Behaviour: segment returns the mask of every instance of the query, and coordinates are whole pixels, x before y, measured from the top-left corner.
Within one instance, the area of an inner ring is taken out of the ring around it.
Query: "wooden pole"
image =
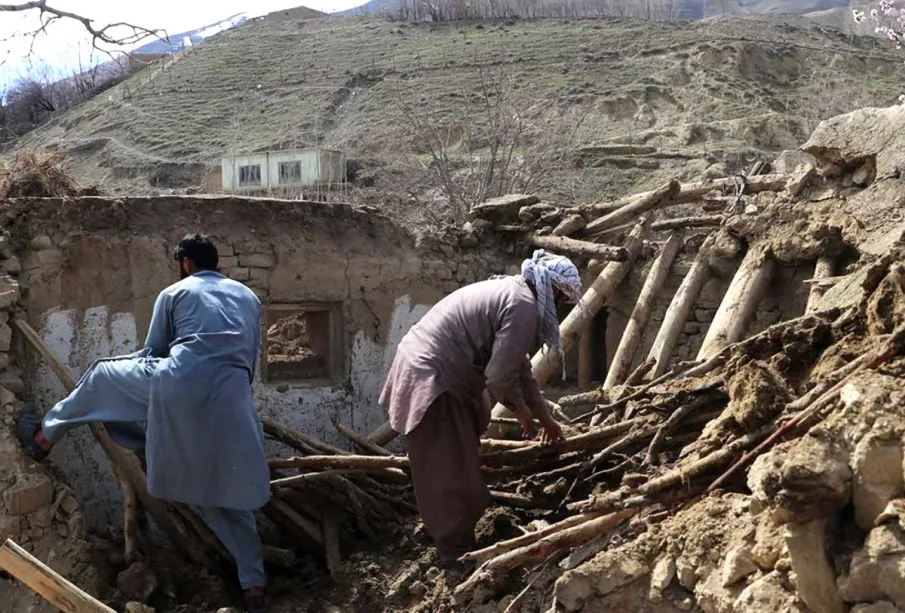
[[[660,254],[653,263],[613,358],[611,366],[603,387],[608,390],[624,381],[631,368],[637,348],[639,344],[660,290],[665,282],[673,262],[683,243],[683,236],[680,231],[672,234],[663,247]]]
[[[681,189],[679,182],[674,179],[668,183],[653,191],[641,195],[624,206],[590,223],[582,232],[582,236],[589,236],[637,219],[646,212],[672,201],[677,197]]]
[[[663,375],[667,370],[679,338],[686,322],[690,316],[695,303],[709,277],[709,254],[716,236],[710,235],[703,243],[695,259],[691,268],[675,294],[667,310],[660,328],[648,355],[655,363],[648,375],[650,379],[654,380]]]
[[[211,566],[211,561],[201,538],[187,530],[176,514],[168,508],[164,501],[154,498],[148,493],[146,477],[133,460],[135,456],[112,441],[103,423],[93,423],[89,426],[92,433],[113,464],[128,483],[141,503],[171,541],[178,548],[196,563]],[[73,391],[77,385],[77,381],[31,326],[23,320],[16,319],[15,324],[25,337],[52,368],[68,391]],[[129,500],[133,493],[124,491],[124,499]]]
[[[709,328],[697,357],[697,361],[706,360],[720,352],[724,347],[741,339],[755,315],[757,307],[771,280],[775,270],[775,262],[767,246],[757,245],[750,248],[732,281]]]
[[[642,237],[645,231],[645,223],[642,222],[635,227],[626,239],[624,246],[630,257],[624,262],[610,262],[601,272],[584,294],[581,305],[576,305],[559,327],[564,352],[569,351],[589,323],[625,277],[640,253],[642,245]],[[549,351],[544,347],[534,355],[531,362],[533,375],[542,388],[549,378],[560,365],[560,356],[557,352]],[[492,411],[492,417],[508,417],[511,411],[502,404],[497,404]]]
[[[690,183],[680,184],[679,192],[672,198],[668,204],[687,204],[700,200],[709,193],[715,191],[720,191],[735,187],[739,181],[739,177],[728,177],[719,179]],[[787,182],[792,176],[788,174],[771,174],[771,175],[748,176],[745,183],[746,192],[750,194],[766,191],[778,191],[784,189]],[[590,209],[606,214],[616,211],[635,201],[649,197],[655,192],[649,191],[621,198],[613,202],[589,205]]]
[[[116,613],[115,610],[103,604],[64,578],[23,549],[11,540],[6,540],[0,551],[0,567],[46,600],[50,604],[64,613]]]
[[[835,265],[834,258],[823,256],[816,261],[813,279],[816,282],[811,285],[809,296],[805,312],[806,314],[814,312],[820,299],[828,289],[819,281],[833,277]]]
[[[592,334],[592,327],[590,324],[580,336],[578,347],[578,385],[579,389],[586,390],[591,387],[592,379],[592,355],[593,351]]]
[[[379,446],[385,446],[394,440],[399,435],[391,428],[389,421],[387,421],[374,431],[368,435],[368,439]]]
[[[620,247],[573,239],[561,236],[541,235],[532,233],[527,236],[530,244],[553,252],[572,256],[593,258],[605,261],[627,261],[628,253],[624,247]]]

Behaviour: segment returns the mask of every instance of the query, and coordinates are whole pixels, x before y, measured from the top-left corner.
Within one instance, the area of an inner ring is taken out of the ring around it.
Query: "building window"
[[[279,184],[297,184],[301,182],[301,161],[295,161],[293,162],[281,162],[279,165]]]
[[[258,164],[254,165],[239,166],[239,185],[261,185],[261,166]]]
[[[342,366],[340,305],[335,303],[315,303],[306,305],[272,305],[264,310],[264,334],[262,352],[262,372],[264,380],[269,382],[290,381],[330,384],[341,378]]]

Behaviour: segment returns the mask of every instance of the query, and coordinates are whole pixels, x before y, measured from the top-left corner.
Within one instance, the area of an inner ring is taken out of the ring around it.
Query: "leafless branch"
[[[57,21],[65,19],[78,21],[92,37],[92,45],[99,50],[98,43],[103,43],[116,46],[130,46],[149,38],[155,38],[168,41],[165,30],[153,30],[123,22],[110,23],[102,27],[96,27],[93,20],[78,14],[67,11],[48,5],[47,0],[33,0],[17,4],[0,4],[0,12],[24,12],[32,10],[38,11],[41,25],[38,29],[27,34],[32,35],[32,48],[35,39],[40,33],[45,33],[48,26]]]

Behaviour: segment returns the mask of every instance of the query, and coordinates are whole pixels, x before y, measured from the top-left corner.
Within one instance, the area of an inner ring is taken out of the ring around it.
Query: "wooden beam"
[[[0,566],[22,583],[41,596],[54,607],[65,613],[116,613],[114,609],[107,606],[70,582],[37,559],[11,540],[7,540],[0,549]]]
[[[652,309],[668,275],[670,269],[683,243],[683,237],[681,232],[672,234],[653,263],[613,358],[610,369],[606,378],[603,388],[608,389],[624,382],[630,371],[636,351],[648,322]]]
[[[680,183],[673,179],[668,183],[653,191],[641,195],[624,206],[592,222],[582,231],[581,236],[592,236],[603,231],[637,219],[646,212],[673,201],[680,192]]]
[[[654,360],[654,365],[648,374],[649,379],[654,380],[663,375],[667,370],[679,338],[700,293],[709,278],[709,254],[716,237],[712,235],[705,240],[696,256],[692,266],[674,296],[667,310],[660,328],[647,357]]]
[[[771,280],[775,269],[775,262],[768,246],[756,245],[750,248],[742,262],[727,291],[708,330],[701,348],[697,356],[697,361],[707,360],[715,355],[728,345],[742,339]]]
[[[727,177],[719,179],[681,184],[677,195],[670,199],[667,205],[692,203],[702,199],[711,192],[734,188],[742,178],[738,177]],[[779,191],[785,189],[786,183],[793,175],[785,174],[772,174],[746,177],[745,185],[745,192],[751,194],[766,191]],[[654,190],[629,196],[610,202],[590,205],[591,209],[606,214],[616,211],[635,201],[646,198],[658,190]]]
[[[624,247],[607,245],[586,241],[577,240],[562,236],[538,235],[532,232],[528,237],[528,242],[534,246],[542,248],[554,253],[580,257],[587,257],[605,261],[625,262],[628,258],[628,253]]]
[[[592,356],[593,352],[592,333],[593,325],[588,325],[580,337],[578,347],[578,385],[579,389],[586,390],[590,388],[592,381]]]
[[[196,563],[211,567],[213,562],[207,553],[202,539],[188,530],[164,501],[154,498],[148,493],[146,478],[133,454],[115,443],[102,423],[91,423],[89,429],[121,476],[134,492],[124,491],[124,500],[129,501],[134,494],[176,547]],[[50,366],[60,379],[67,391],[72,392],[77,386],[76,379],[44,342],[34,329],[24,320],[16,319],[15,324],[25,337]]]

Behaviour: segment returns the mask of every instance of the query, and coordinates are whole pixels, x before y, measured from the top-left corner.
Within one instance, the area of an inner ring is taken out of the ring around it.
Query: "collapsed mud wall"
[[[23,304],[28,318],[46,342],[73,372],[81,373],[98,357],[131,353],[143,344],[156,294],[178,278],[172,247],[187,232],[201,231],[214,235],[220,252],[222,272],[251,286],[265,306],[265,326],[271,326],[286,314],[315,313],[328,319],[310,319],[305,334],[323,339],[324,360],[338,367],[307,378],[303,370],[269,378],[265,354],[255,382],[256,403],[263,414],[338,446],[346,444],[331,425],[334,419],[360,431],[371,431],[386,419],[377,402],[387,368],[401,337],[436,300],[464,284],[506,271],[506,254],[478,248],[464,252],[435,240],[417,243],[410,234],[382,215],[338,205],[257,199],[164,197],[114,200],[100,198],[14,201],[2,213],[15,238],[13,246],[22,261]],[[55,450],[53,464],[67,478],[84,504],[89,528],[118,523],[120,492],[109,474],[105,457],[87,432],[76,432]],[[30,396],[44,411],[65,395],[61,384],[47,365],[35,361],[23,376]]]

